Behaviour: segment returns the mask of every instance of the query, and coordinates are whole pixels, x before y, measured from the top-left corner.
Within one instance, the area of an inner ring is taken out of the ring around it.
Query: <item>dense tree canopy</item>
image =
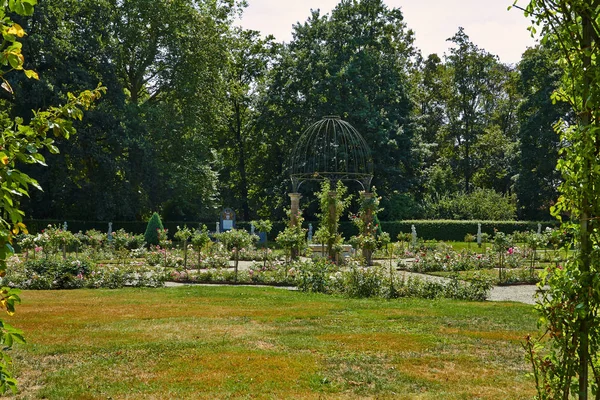
[[[109,89],[96,108],[76,124],[80,136],[60,144],[65,150],[45,169],[34,166],[27,170],[46,188],[26,205],[32,217],[98,220],[141,219],[158,210],[168,220],[215,219],[219,207],[233,207],[241,218],[283,218],[290,188],[287,160],[301,132],[325,115],[340,115],[362,133],[374,155],[374,183],[382,197],[383,219],[435,217],[441,200],[470,198],[472,192],[500,195],[518,205],[518,217],[546,219],[561,178],[552,170],[560,144],[550,126],[568,112],[547,99],[561,73],[554,66],[553,51],[529,49],[519,66],[501,64],[497,57],[474,44],[461,27],[449,40],[446,54],[423,55],[414,47],[413,34],[400,9],[387,7],[382,0],[342,0],[328,16],[315,10],[306,21],[294,25],[292,42],[285,44],[233,26],[245,4],[232,0],[47,0],[39,4],[33,16],[18,21],[31,33],[22,42],[28,66],[41,74],[38,82],[19,76],[10,78],[18,96],[4,95],[13,115],[31,119],[31,110],[61,103],[68,92],[94,87],[100,82]],[[317,208],[314,199],[309,206],[308,219]]]
[[[32,32],[25,45],[33,64],[44,78],[38,83],[23,85],[25,104],[18,104],[16,110],[21,113],[60,101],[66,91],[95,85],[101,80],[108,88],[108,94],[95,112],[86,117],[79,128],[83,134],[75,141],[66,144],[64,155],[42,177],[49,190],[32,200],[31,209],[36,217],[63,216],[69,218],[111,219],[116,218],[138,218],[159,207],[167,217],[185,219],[211,213],[215,206],[217,178],[212,136],[223,129],[223,109],[225,90],[224,68],[227,58],[227,45],[223,35],[228,31],[235,8],[230,2],[146,1],[104,1],[48,1],[43,3],[30,22]]]
[[[519,131],[519,138],[518,143],[520,152],[515,189],[518,196],[519,216],[524,219],[542,219],[546,217],[550,207],[556,200],[558,196],[558,186],[560,182],[560,174],[556,168],[560,138],[551,127],[561,118],[566,118],[569,114],[568,106],[564,103],[553,102],[551,98],[552,93],[558,88],[563,72],[553,59],[550,50],[545,48],[533,48],[526,51],[519,66],[520,74],[519,91],[523,97],[523,101],[518,105]]]

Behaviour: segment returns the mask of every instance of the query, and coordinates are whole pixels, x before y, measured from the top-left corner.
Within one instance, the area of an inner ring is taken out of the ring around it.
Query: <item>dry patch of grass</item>
[[[470,330],[443,327],[440,329],[440,333],[446,335],[455,335],[464,336],[482,339],[498,341],[510,341],[518,343],[522,342],[527,333],[526,332],[504,331],[501,330],[497,331],[492,331]]]
[[[421,357],[403,359],[397,364],[397,368],[406,376],[413,379],[425,380],[434,387],[439,387],[448,398],[488,399],[492,400],[501,399],[530,399],[535,394],[530,380],[526,378],[524,373],[519,374],[509,370],[504,373],[499,373],[498,365],[488,362],[479,356],[439,354]]]
[[[336,343],[339,351],[340,350],[367,352],[396,352],[421,351],[427,347],[427,342],[421,336],[412,334],[372,332],[374,333],[344,334],[329,334],[318,336],[319,339]]]
[[[181,287],[165,289],[84,290],[23,293],[23,304],[10,322],[26,332],[28,344],[15,349],[15,362],[22,392],[18,397],[58,399],[137,398],[299,398],[514,399],[530,397],[533,393],[519,340],[525,333],[535,331],[535,321],[530,306],[514,304],[474,303],[443,300],[430,301],[415,299],[393,301],[348,299],[321,295],[312,295],[278,289],[237,287]]]

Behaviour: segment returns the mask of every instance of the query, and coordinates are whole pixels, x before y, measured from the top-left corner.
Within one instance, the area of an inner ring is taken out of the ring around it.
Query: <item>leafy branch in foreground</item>
[[[550,211],[559,219],[568,215],[572,222],[563,223],[563,230],[577,228],[573,244],[576,250],[564,266],[559,266],[547,271],[540,285],[549,287],[542,296],[537,307],[540,317],[540,326],[544,328],[550,340],[529,338],[526,348],[534,369],[539,399],[569,398],[577,392],[578,399],[587,399],[591,395],[600,398],[600,320],[597,315],[600,308],[600,200],[600,169],[598,165],[600,154],[600,14],[600,0],[531,0],[525,10],[525,15],[532,18],[543,30],[542,44],[557,50],[558,62],[565,72],[560,87],[552,96],[552,102],[564,102],[572,106],[573,120],[561,120],[553,126],[560,136],[563,146],[557,168],[562,174],[561,195]]]
[[[50,134],[57,138],[68,138],[76,132],[73,126],[73,120],[83,120],[83,111],[90,108],[106,89],[99,84],[95,90],[82,92],[78,96],[69,93],[66,104],[40,111],[34,111],[32,119],[27,123],[19,117],[13,119],[9,117],[9,103],[3,100],[0,105],[0,277],[6,274],[8,257],[14,252],[12,245],[15,236],[21,232],[27,233],[26,227],[23,223],[24,212],[20,209],[20,200],[25,196],[29,196],[29,187],[41,188],[36,180],[17,168],[22,164],[39,164],[45,166],[45,158],[39,151],[48,150],[52,155],[59,152]],[[4,75],[13,71],[23,71],[27,78],[38,79],[36,71],[24,69],[25,59],[21,52],[22,44],[18,40],[26,35],[24,29],[10,18],[10,13],[26,16],[32,15],[38,0],[2,0],[0,4],[0,29],[4,40],[0,46],[0,77],[2,89],[13,95],[14,91]],[[0,356],[0,394],[9,389],[16,393],[16,382],[10,371],[11,359],[6,352],[15,343],[21,343],[25,341],[21,331],[0,320],[0,343],[3,347]],[[0,308],[6,311],[9,316],[15,313],[15,304],[20,302],[17,290],[2,286],[0,290]]]

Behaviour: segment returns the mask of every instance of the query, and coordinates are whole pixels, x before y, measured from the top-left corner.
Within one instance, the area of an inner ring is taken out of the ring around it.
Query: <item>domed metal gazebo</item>
[[[314,180],[319,181],[330,180],[334,186],[336,181],[356,181],[361,185],[363,190],[360,198],[371,199],[370,187],[373,176],[373,163],[370,149],[361,135],[352,125],[336,116],[327,116],[310,126],[301,136],[292,153],[290,169],[293,191],[289,194],[291,201],[290,226],[297,226],[299,211],[299,203],[301,196],[298,192],[302,183],[308,180]],[[329,193],[330,199],[329,218],[335,221],[335,199],[337,195],[335,190]],[[328,248],[329,255],[333,258],[336,254],[330,242]],[[366,220],[372,220],[371,214],[365,216]],[[292,259],[298,255],[293,252]]]
[[[336,116],[327,116],[310,126],[301,136],[292,153],[291,160],[291,177],[293,192],[297,193],[302,183],[307,180],[356,181],[360,183],[363,190],[369,191],[370,186],[373,175],[373,163],[370,149],[361,135],[352,125]]]

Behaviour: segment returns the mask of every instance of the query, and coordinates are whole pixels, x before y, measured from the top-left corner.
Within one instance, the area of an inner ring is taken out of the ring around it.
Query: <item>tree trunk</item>
[[[237,282],[238,278],[238,264],[239,260],[238,255],[238,249],[236,248],[234,253],[235,255],[235,259],[234,268],[235,272],[234,281]]]
[[[333,247],[335,240],[334,234],[335,236],[338,230],[337,223],[336,213],[337,191],[330,191],[328,195],[329,196],[328,213],[328,229],[329,237],[327,245],[328,256],[332,261],[337,260],[337,251]]]
[[[470,126],[468,118],[465,123],[465,193],[470,193],[471,166],[470,163],[470,131],[469,133]]]
[[[298,224],[299,204],[300,199],[302,196],[298,193],[288,193],[291,200],[290,217],[290,226],[295,226]],[[290,251],[290,259],[293,260],[297,259],[299,255],[299,249],[293,248]]]
[[[365,229],[364,235],[371,235],[374,229],[369,228],[373,222],[373,216],[372,209],[368,206],[363,215],[363,222]],[[373,265],[372,261],[373,249],[367,248],[367,246],[363,246],[362,252],[366,262],[367,267]],[[363,199],[363,203],[369,200],[373,197],[373,194],[368,192],[363,192],[362,195]]]
[[[187,240],[188,239],[184,240],[184,269],[187,269]]]
[[[250,220],[250,216],[248,198],[248,189],[247,176],[245,164],[245,148],[242,133],[242,120],[240,106],[236,101],[234,106],[236,115],[235,135],[236,139],[236,144],[238,152],[238,161],[237,165],[240,178],[239,191],[240,189],[241,205],[243,218],[246,222]]]

